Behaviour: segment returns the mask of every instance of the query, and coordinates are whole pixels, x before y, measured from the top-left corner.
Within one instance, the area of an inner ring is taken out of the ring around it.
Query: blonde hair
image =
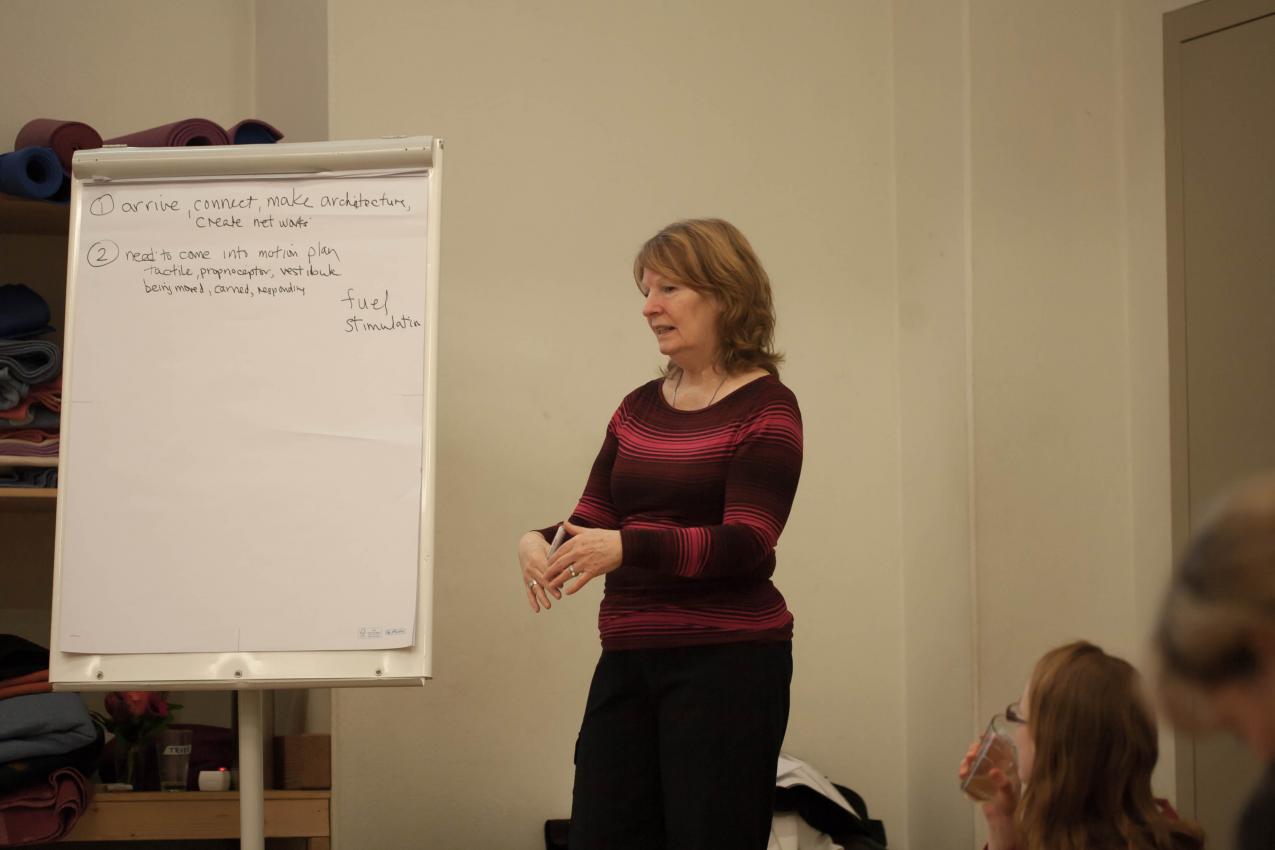
[[[760,367],[776,376],[783,356],[773,350],[775,315],[769,278],[747,239],[735,226],[721,219],[693,219],[669,224],[644,244],[633,261],[634,280],[641,286],[644,270],[649,270],[671,282],[683,285],[714,299],[720,307],[717,326],[720,364],[729,375]],[[671,362],[664,372],[672,372],[677,369]]]
[[[1171,820],[1158,809],[1151,788],[1151,774],[1158,758],[1157,729],[1137,672],[1126,661],[1109,655],[1093,644],[1080,641],[1051,650],[1036,664],[1029,687],[1028,729],[1035,745],[1035,759],[1016,814],[1021,850],[1196,850],[1204,845],[1201,831],[1189,822]]]
[[[1174,720],[1188,725],[1208,720],[1199,713],[1204,706],[1197,696],[1215,686],[1252,677],[1262,664],[1252,638],[1260,631],[1275,629],[1275,474],[1267,473],[1244,482],[1210,514],[1192,538],[1176,566],[1161,609],[1155,640],[1160,659],[1160,686]]]

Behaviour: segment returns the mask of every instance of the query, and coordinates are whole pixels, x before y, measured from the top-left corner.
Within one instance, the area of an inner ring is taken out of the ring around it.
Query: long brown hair
[[[1195,850],[1203,847],[1202,832],[1189,822],[1172,820],[1160,811],[1151,792],[1151,774],[1159,755],[1156,726],[1136,670],[1124,660],[1110,656],[1091,643],[1075,642],[1050,651],[1036,664],[1029,687],[1028,728],[1035,745],[1035,759],[1017,811],[1021,850]]]
[[[641,287],[643,271],[648,269],[671,282],[680,284],[713,298],[720,307],[717,330],[720,344],[720,365],[729,374],[735,374],[757,367],[776,375],[783,356],[773,350],[775,315],[769,277],[747,239],[735,226],[721,219],[696,219],[676,222],[664,228],[644,244],[635,258],[633,269],[634,279]],[[670,363],[666,373],[676,370]]]

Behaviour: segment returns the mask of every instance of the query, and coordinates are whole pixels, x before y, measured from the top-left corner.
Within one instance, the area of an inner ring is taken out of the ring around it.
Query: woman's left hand
[[[549,561],[544,575],[551,589],[563,589],[569,595],[573,594],[589,582],[593,578],[613,571],[621,565],[623,553],[620,531],[615,530],[580,527],[566,521],[566,531],[573,536],[560,547]]]

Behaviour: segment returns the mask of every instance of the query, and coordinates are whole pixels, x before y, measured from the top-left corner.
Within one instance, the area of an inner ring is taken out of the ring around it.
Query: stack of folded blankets
[[[49,305],[39,294],[22,284],[0,284],[0,456],[18,458],[58,458],[61,393],[61,348],[56,342],[36,338],[51,331]],[[56,487],[57,468],[22,465],[0,465],[0,487]]]
[[[87,808],[91,789],[86,777],[92,773],[103,745],[103,733],[93,721],[79,694],[51,692],[48,677],[48,651],[18,636],[0,634],[0,847],[11,847],[55,841],[65,836]]]
[[[18,133],[12,153],[0,154],[0,193],[33,199],[65,202],[69,200],[72,157],[76,150],[101,148],[104,144],[120,144],[138,147],[153,147],[273,143],[282,138],[282,133],[270,124],[254,119],[245,119],[227,130],[207,119],[192,118],[104,140],[97,130],[82,122],[45,118],[28,121]]]

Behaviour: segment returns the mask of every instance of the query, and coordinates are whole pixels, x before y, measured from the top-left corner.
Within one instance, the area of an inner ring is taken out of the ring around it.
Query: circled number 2
[[[116,260],[119,254],[119,245],[112,240],[102,240],[93,243],[88,249],[87,260],[89,265],[96,268],[108,265]]]

